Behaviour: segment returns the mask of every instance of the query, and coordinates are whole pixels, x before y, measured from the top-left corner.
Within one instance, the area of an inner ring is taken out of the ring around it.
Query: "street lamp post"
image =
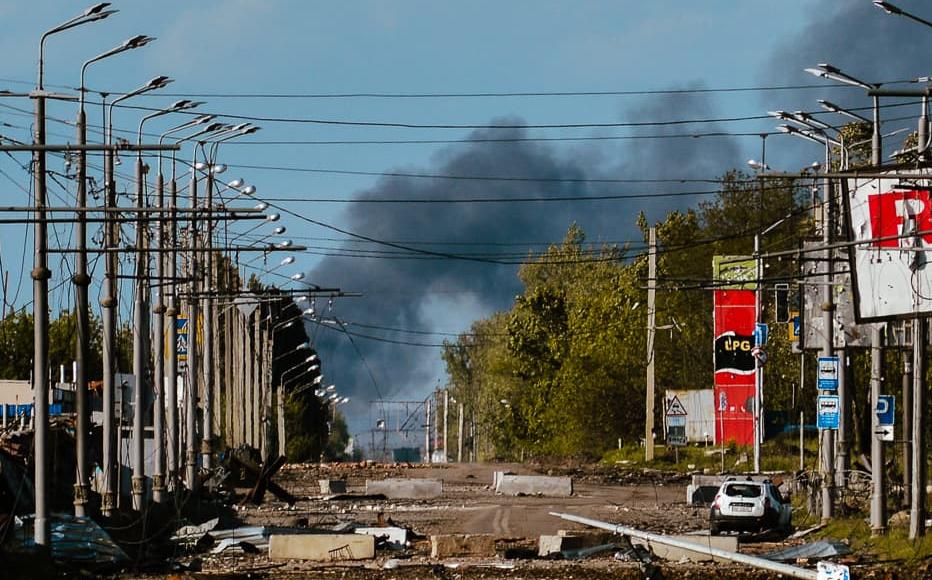
[[[50,36],[81,25],[103,19],[117,11],[106,9],[110,3],[98,3],[77,16],[45,32],[40,38],[37,83],[36,90],[33,94],[35,101],[35,123],[33,163],[35,189],[34,266],[32,273],[34,296],[34,349],[32,385],[35,399],[34,408],[35,427],[34,436],[34,462],[35,510],[34,539],[36,544],[45,549],[51,545],[48,498],[48,423],[49,419],[48,398],[48,349],[49,318],[48,311],[48,280],[52,276],[47,264],[46,179],[46,153],[43,149],[46,137],[45,99],[47,95],[44,89],[44,44]],[[79,475],[86,477],[86,459],[85,455],[85,473]],[[87,479],[77,481],[80,486]],[[81,495],[83,489],[75,491]]]
[[[117,455],[116,451],[113,406],[115,390],[115,375],[117,362],[116,327],[116,311],[118,303],[116,280],[119,264],[116,250],[119,246],[119,224],[114,220],[112,212],[108,210],[105,231],[106,264],[103,295],[101,299],[103,335],[103,403],[104,409],[103,430],[104,492],[102,502],[102,512],[108,516],[116,506],[119,482],[116,477]],[[108,105],[105,122],[106,144],[113,145],[113,109],[118,103],[164,86],[168,80],[166,77],[156,77],[145,85],[121,96]],[[105,153],[105,208],[112,209],[117,207],[116,190],[114,175],[114,152],[111,147]],[[137,394],[142,387],[138,373],[137,375]],[[139,370],[134,359],[134,374]],[[134,348],[138,335],[138,329],[134,336]]]
[[[86,243],[87,215],[83,210],[87,205],[87,153],[82,148],[78,153],[76,204],[79,209],[76,213],[75,233],[77,252],[73,281],[75,288],[75,307],[77,344],[75,353],[76,469],[75,498],[75,516],[85,516],[88,496],[88,463],[87,459],[89,424],[87,368],[89,357],[90,330],[88,289],[91,279],[89,275]],[[120,45],[85,62],[81,67],[79,94],[79,110],[76,123],[77,141],[78,146],[86,144],[87,133],[85,105],[86,89],[85,78],[88,67],[92,64],[119,53],[143,46],[155,39],[141,35],[132,38]]]

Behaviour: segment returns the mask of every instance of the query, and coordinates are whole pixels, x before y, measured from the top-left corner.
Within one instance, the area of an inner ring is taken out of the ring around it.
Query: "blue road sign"
[[[835,395],[819,395],[817,401],[817,427],[820,429],[830,429],[837,430],[839,425],[839,408],[840,410],[839,396]]]
[[[766,346],[768,339],[768,334],[769,328],[767,324],[763,323],[756,323],[755,325],[754,334],[755,346]]]
[[[819,357],[818,362],[818,389],[823,390],[837,390],[838,386],[839,368],[839,357],[835,356],[829,357]]]
[[[875,412],[878,417],[878,425],[895,425],[895,396],[891,395],[880,395]]]

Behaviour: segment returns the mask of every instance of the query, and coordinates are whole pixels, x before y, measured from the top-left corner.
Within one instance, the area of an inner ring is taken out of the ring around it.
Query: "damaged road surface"
[[[205,575],[293,578],[337,574],[342,578],[603,578],[843,578],[831,574],[842,570],[829,554],[822,563],[822,577],[813,559],[804,564],[761,556],[762,551],[776,552],[795,544],[774,543],[750,548],[735,536],[711,537],[708,533],[708,509],[685,502],[686,478],[655,473],[625,473],[583,469],[561,473],[519,465],[446,464],[432,466],[365,462],[359,464],[301,465],[277,466],[276,482],[293,502],[267,496],[260,506],[246,501],[232,506],[232,517],[190,522],[174,534],[176,571],[196,570]],[[249,493],[252,486],[237,490],[237,498]],[[550,514],[572,514],[565,520]]]

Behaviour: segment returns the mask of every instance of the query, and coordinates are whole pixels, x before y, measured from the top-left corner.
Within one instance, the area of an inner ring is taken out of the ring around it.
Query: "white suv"
[[[790,527],[792,507],[785,501],[776,486],[769,480],[762,481],[740,480],[730,477],[719,488],[711,507],[710,520],[710,534],[717,535],[723,530],[746,531],[760,531],[772,529],[786,530]]]

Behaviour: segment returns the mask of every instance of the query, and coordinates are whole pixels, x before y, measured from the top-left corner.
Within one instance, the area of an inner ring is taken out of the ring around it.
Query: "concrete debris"
[[[517,495],[567,497],[572,495],[573,491],[572,478],[567,477],[512,475],[502,473],[495,477],[496,482],[495,491],[499,494],[517,496]]]
[[[332,479],[320,479],[318,482],[321,495],[328,496],[338,494],[345,494],[347,491],[347,484],[346,480]]]
[[[359,527],[355,529],[355,533],[373,536],[376,540],[377,547],[384,546],[393,549],[404,549],[408,544],[408,529],[396,526],[394,527]]]
[[[389,499],[428,499],[440,497],[443,492],[442,480],[436,479],[422,479],[389,478],[381,480],[366,480],[365,487],[367,495],[379,494]]]
[[[369,559],[375,557],[375,537],[357,534],[281,534],[271,536],[268,547],[269,558],[274,560],[291,559],[323,561],[352,560]]]
[[[821,540],[815,542],[804,544],[770,552],[762,555],[763,558],[776,561],[794,561],[807,559],[824,558],[828,558],[847,555],[851,553],[850,547],[842,541],[830,540]]]

